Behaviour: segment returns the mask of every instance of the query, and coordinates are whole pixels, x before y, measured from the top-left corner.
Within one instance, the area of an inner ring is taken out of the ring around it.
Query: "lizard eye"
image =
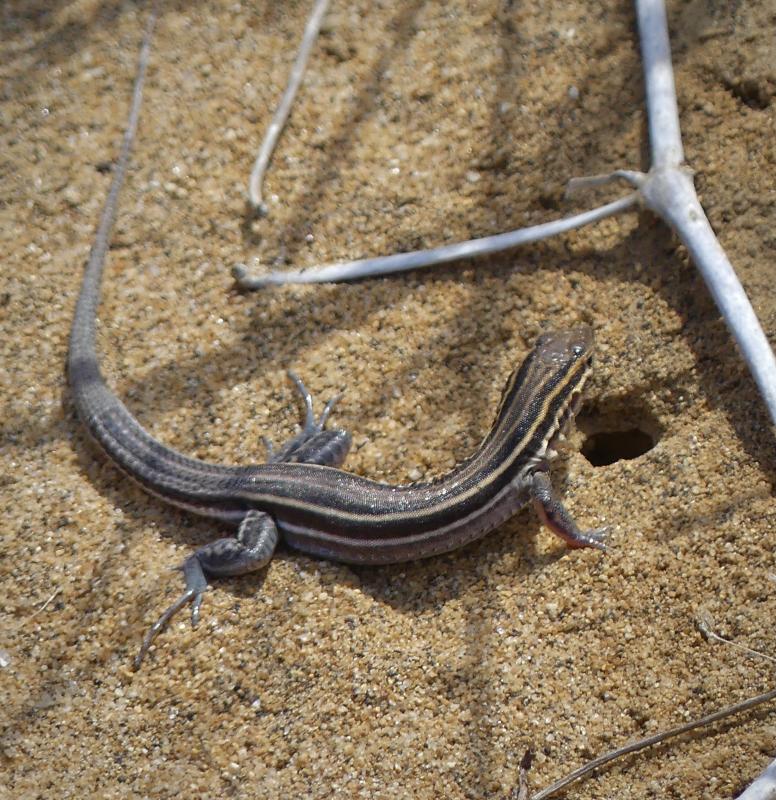
[[[583,347],[580,345],[575,345],[573,348],[573,354],[577,357],[579,357],[583,352]]]

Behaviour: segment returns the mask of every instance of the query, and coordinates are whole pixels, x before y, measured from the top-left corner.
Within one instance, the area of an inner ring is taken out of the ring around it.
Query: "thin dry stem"
[[[580,779],[616,759],[661,743],[669,739],[702,727],[707,726],[739,713],[746,711],[776,698],[776,689],[772,689],[767,692],[726,707],[697,720],[677,726],[666,731],[636,741],[611,751],[590,761],[544,789],[531,796],[530,800],[542,800],[553,795],[571,783]]]
[[[265,174],[280,135],[286,123],[295,97],[303,78],[312,47],[317,37],[325,14],[328,8],[330,0],[316,0],[304,32],[299,50],[291,70],[288,83],[277,109],[264,136],[249,179],[248,194],[249,203],[257,214],[264,216],[269,212],[263,198],[263,183]]]
[[[415,251],[387,256],[330,264],[300,271],[275,271],[262,276],[249,273],[245,264],[238,264],[232,269],[233,276],[241,288],[254,289],[269,285],[333,282],[352,280],[420,268],[494,253],[551,237],[601,220],[634,206],[638,201],[638,194],[629,194],[604,206],[569,217],[496,235],[420,251]]]
[[[696,620],[696,624],[702,635],[708,640],[713,640],[730,646],[740,650],[753,657],[761,658],[776,663],[776,658],[759,651],[738,643],[715,632],[714,628],[715,626],[714,621],[709,612],[702,608],[698,613]]]
[[[61,587],[57,588],[54,591],[43,604],[30,615],[25,622],[28,622],[35,618],[39,614],[43,612],[47,607],[61,591]]]

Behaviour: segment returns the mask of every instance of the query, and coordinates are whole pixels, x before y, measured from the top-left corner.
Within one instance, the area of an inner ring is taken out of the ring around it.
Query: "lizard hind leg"
[[[270,515],[256,510],[249,510],[243,520],[235,537],[222,538],[201,547],[179,567],[184,572],[185,590],[162,614],[147,633],[133,664],[135,670],[139,669],[145,656],[155,639],[166,627],[174,615],[188,603],[192,605],[192,627],[196,627],[204,594],[208,587],[208,576],[226,577],[240,575],[260,569],[271,560],[278,541],[279,535],[274,521]]]

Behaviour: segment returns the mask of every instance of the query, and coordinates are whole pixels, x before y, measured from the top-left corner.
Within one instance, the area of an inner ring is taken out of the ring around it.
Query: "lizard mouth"
[[[571,394],[558,416],[555,424],[549,434],[544,449],[544,457],[551,460],[557,456],[555,448],[565,442],[567,434],[582,404],[584,385],[588,376],[584,376]],[[588,359],[588,366],[592,359]]]

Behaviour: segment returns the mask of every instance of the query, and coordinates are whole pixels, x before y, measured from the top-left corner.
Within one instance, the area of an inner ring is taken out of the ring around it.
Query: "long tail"
[[[120,151],[113,173],[113,177],[84,274],[71,329],[68,358],[68,372],[75,403],[80,414],[89,401],[84,395],[89,385],[102,381],[96,350],[96,313],[100,300],[100,285],[117,211],[119,195],[123,186],[137,129],[152,37],[157,18],[157,0],[153,1],[143,37],[133,91],[131,108]]]

